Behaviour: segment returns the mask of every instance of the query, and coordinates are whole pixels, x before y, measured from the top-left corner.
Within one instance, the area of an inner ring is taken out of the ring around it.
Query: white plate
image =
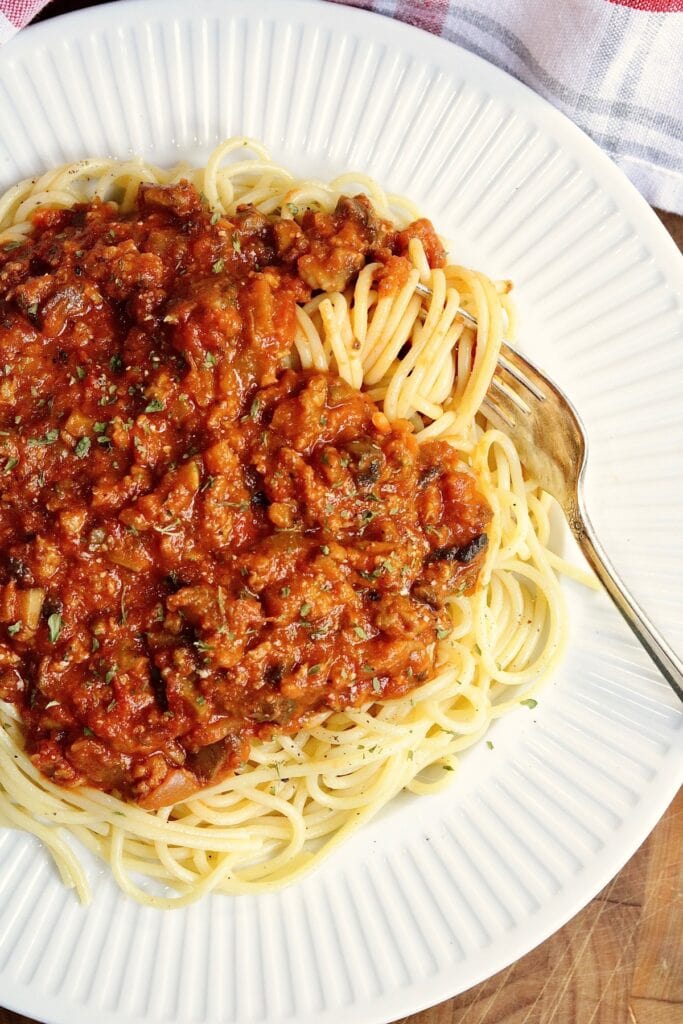
[[[199,161],[222,137],[244,132],[264,139],[277,157],[302,173],[326,175],[357,167],[418,200],[455,245],[458,258],[517,281],[525,346],[572,394],[588,425],[591,444],[589,502],[600,535],[633,590],[669,638],[683,648],[683,401],[683,325],[680,256],[654,215],[608,159],[576,128],[518,82],[448,43],[377,16],[321,3],[140,0],[82,12],[27,30],[0,57],[0,188],[54,164],[91,154],[143,153],[163,164],[187,156]],[[454,786],[438,797],[400,800],[302,883],[271,897],[212,898],[185,911],[162,914],[124,901],[103,869],[94,864],[95,903],[85,910],[62,888],[46,855],[31,838],[0,832],[0,1003],[56,1024],[222,1024],[389,1021],[457,993],[499,970],[557,929],[612,877],[641,843],[674,794],[681,780],[681,708],[604,598],[568,585],[572,628],[571,654],[532,712],[524,709],[495,726],[493,752],[482,745],[470,753]]]

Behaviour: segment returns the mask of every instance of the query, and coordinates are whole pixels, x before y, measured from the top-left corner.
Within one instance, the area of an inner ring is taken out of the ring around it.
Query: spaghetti
[[[446,601],[450,630],[437,642],[435,675],[403,696],[316,715],[292,734],[257,740],[234,775],[153,812],[91,787],[54,785],[25,752],[23,723],[14,703],[0,702],[0,822],[33,833],[49,848],[66,884],[74,886],[83,901],[89,898],[86,875],[69,835],[108,863],[121,889],[141,902],[160,908],[185,905],[212,891],[235,893],[260,891],[286,884],[311,867],[402,790],[420,794],[438,791],[448,782],[462,752],[485,734],[492,720],[524,701],[560,659],[566,636],[564,605],[556,574],[562,563],[549,549],[551,500],[524,471],[512,441],[487,422],[479,410],[495,368],[502,338],[515,330],[508,283],[494,284],[483,275],[454,264],[432,270],[429,233],[415,231],[407,242],[408,276],[387,276],[381,261],[367,261],[351,279],[334,288],[334,270],[310,301],[298,303],[289,363],[294,371],[330,371],[373,400],[390,423],[407,418],[420,446],[445,440],[472,474],[493,515],[478,585],[473,593],[452,593]],[[376,183],[362,175],[342,175],[328,184],[298,180],[272,162],[259,142],[238,138],[218,146],[203,169],[180,166],[168,172],[139,161],[86,160],[16,185],[0,199],[0,248],[20,247],[39,211],[72,207],[95,198],[115,202],[121,214],[134,210],[141,185],[174,185],[187,180],[203,195],[216,217],[233,217],[245,205],[295,224],[311,209],[331,213],[343,196],[365,192],[379,216],[402,228],[418,214],[407,200],[385,194]],[[477,333],[458,318],[459,307],[476,317]]]

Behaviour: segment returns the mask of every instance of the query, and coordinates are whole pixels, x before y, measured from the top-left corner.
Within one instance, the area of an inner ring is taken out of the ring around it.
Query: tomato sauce
[[[450,446],[440,441],[418,446],[408,422],[389,423],[372,401],[333,375],[290,369],[296,306],[320,290],[344,289],[370,258],[384,264],[386,279],[405,276],[409,238],[421,237],[434,265],[444,258],[431,225],[423,220],[400,233],[377,217],[366,199],[341,199],[333,214],[307,212],[298,223],[246,207],[229,219],[212,214],[190,183],[141,187],[135,212],[127,216],[100,200],[65,211],[39,210],[30,239],[0,247],[0,697],[20,709],[29,754],[42,772],[60,785],[90,784],[152,809],[182,798],[231,771],[247,756],[251,740],[299,728],[311,715],[408,693],[433,673],[436,641],[449,631],[443,598],[476,585],[491,513]]]

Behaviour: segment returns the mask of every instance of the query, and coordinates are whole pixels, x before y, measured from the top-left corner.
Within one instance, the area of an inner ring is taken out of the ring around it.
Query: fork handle
[[[578,510],[574,509],[570,520],[574,534],[584,555],[619,611],[641,644],[679,698],[683,702],[683,663],[656,629],[643,610],[630,594],[611,563],[597,538],[587,513],[583,507]]]

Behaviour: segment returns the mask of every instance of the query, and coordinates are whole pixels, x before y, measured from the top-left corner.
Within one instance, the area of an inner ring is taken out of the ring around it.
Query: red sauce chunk
[[[444,597],[476,586],[491,512],[448,443],[418,445],[408,422],[389,423],[369,398],[333,375],[287,369],[295,331],[295,307],[317,291],[345,288],[368,260],[380,261],[395,281],[406,275],[409,238],[421,237],[434,264],[444,259],[432,227],[425,220],[400,233],[378,218],[365,198],[342,198],[333,214],[306,213],[299,223],[244,207],[230,220],[212,215],[190,183],[164,187],[141,185],[134,214],[122,216],[114,205],[96,201],[70,210],[37,212],[32,237],[0,248],[0,698],[13,703],[22,715],[28,752],[39,769],[59,785],[89,784],[151,808],[179,800],[231,771],[247,756],[251,740],[294,731],[312,715],[407,693],[434,672],[435,643],[449,629]]]

